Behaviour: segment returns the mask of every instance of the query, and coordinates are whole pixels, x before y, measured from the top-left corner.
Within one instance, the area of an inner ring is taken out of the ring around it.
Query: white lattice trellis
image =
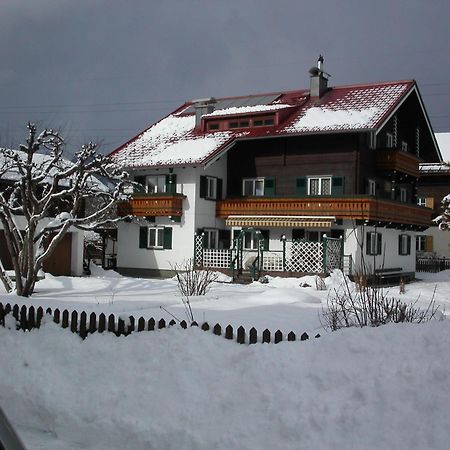
[[[335,269],[342,268],[342,256],[341,249],[342,243],[341,239],[326,238],[324,239],[325,251],[325,272],[330,272]]]
[[[323,272],[323,245],[321,242],[299,241],[295,241],[287,243],[286,256],[286,271],[318,273]]]
[[[282,255],[271,253],[267,253],[266,251],[263,255],[263,259],[262,268],[265,271],[283,271],[283,260]]]
[[[231,251],[227,249],[205,249],[203,252],[203,267],[214,268],[229,268],[231,261]]]
[[[197,266],[202,266],[203,264],[203,235],[195,235],[194,238],[194,264]]]

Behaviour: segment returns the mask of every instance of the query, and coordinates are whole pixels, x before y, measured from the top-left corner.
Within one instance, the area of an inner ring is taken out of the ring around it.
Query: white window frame
[[[217,199],[217,179],[216,177],[206,176],[207,187],[206,190],[206,198],[209,199]]]
[[[158,227],[160,226],[156,227],[148,227],[147,246],[147,248],[159,249],[163,249],[164,247],[164,227]],[[150,235],[154,234],[155,240],[155,245],[151,245],[152,236]]]
[[[258,244],[259,240],[260,239],[256,238],[256,233],[250,232],[252,233],[245,233],[243,239],[243,249],[249,251],[254,251],[258,250]],[[249,237],[250,237],[250,246],[246,246],[247,243],[245,239]]]
[[[386,144],[387,148],[393,148],[394,146],[394,135],[391,133],[386,133]]]
[[[404,187],[400,188],[400,201],[402,202],[406,202],[407,200],[407,192],[406,188],[402,188]]]
[[[218,238],[219,236],[218,229],[209,228],[205,228],[203,231],[205,238],[205,248],[208,249],[218,249]],[[213,242],[213,245],[211,245],[211,242]]]
[[[408,237],[410,237],[406,234],[401,234],[400,243],[400,250],[399,254],[403,256],[408,255]]]
[[[368,180],[369,186],[369,195],[375,196],[376,194],[376,181],[372,179],[370,179]]]
[[[307,191],[308,195],[320,195],[318,196],[327,195],[331,195],[332,187],[332,176],[328,175],[324,176],[308,176],[307,179]],[[320,191],[316,194],[311,194],[311,182],[314,180],[318,180],[318,189]],[[323,183],[325,180],[329,180],[329,186],[330,192],[328,193],[323,193]]]
[[[151,194],[162,193],[166,192],[166,175],[147,175],[145,179],[145,189],[146,193]],[[156,181],[156,190],[153,192],[149,192],[149,180],[151,179],[155,179]],[[162,184],[160,187],[159,182],[161,180],[162,180]]]
[[[242,181],[242,195],[245,196],[264,196],[265,184],[265,179],[261,177],[257,177],[255,178],[244,178]],[[245,188],[246,182],[251,182],[252,184],[251,194],[247,194]],[[256,183],[261,181],[262,185],[262,192],[257,194],[256,189]]]
[[[373,256],[375,255],[379,255],[383,252],[382,251],[381,249],[381,253],[377,253],[378,245],[378,239],[382,239],[382,234],[378,232],[370,232],[370,234],[369,255]]]
[[[417,205],[421,207],[426,207],[427,201],[426,202],[426,197],[418,197],[417,200]]]
[[[419,252],[425,252],[426,246],[426,235],[416,235],[416,251]]]

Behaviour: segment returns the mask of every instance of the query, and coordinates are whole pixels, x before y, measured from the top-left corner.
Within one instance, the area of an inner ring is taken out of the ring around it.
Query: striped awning
[[[329,216],[255,216],[231,215],[225,220],[226,226],[257,227],[272,227],[295,228],[331,228],[332,223],[335,221],[335,217]]]

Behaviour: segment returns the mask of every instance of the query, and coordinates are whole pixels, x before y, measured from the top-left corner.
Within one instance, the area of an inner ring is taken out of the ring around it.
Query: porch
[[[351,255],[343,255],[343,238],[333,238],[324,236],[321,241],[309,241],[305,239],[291,239],[281,238],[282,249],[271,249],[258,229],[246,229],[239,232],[237,236],[233,239],[231,248],[225,249],[216,249],[206,248],[206,242],[203,234],[196,234],[194,238],[194,262],[197,267],[216,269],[226,272],[235,280],[244,273],[254,281],[266,274],[275,274],[279,276],[299,276],[307,274],[327,274],[336,268],[351,276],[353,267]],[[245,248],[244,241],[249,234],[255,236],[256,244],[253,249]]]

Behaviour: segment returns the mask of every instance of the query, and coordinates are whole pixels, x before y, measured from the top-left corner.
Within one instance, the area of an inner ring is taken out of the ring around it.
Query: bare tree
[[[21,145],[19,150],[0,149],[0,179],[9,181],[0,191],[0,220],[4,233],[14,272],[14,283],[4,269],[3,264],[0,260],[0,278],[8,292],[15,290],[18,295],[28,297],[33,293],[38,274],[44,262],[54,251],[58,244],[71,227],[75,227],[88,230],[105,223],[113,222],[120,219],[109,219],[108,215],[121,197],[127,174],[114,167],[105,156],[97,154],[95,145],[91,143],[83,146],[75,155],[75,162],[70,162],[63,158],[64,141],[56,131],[48,129],[38,133],[35,124],[28,124],[28,138],[25,145]],[[97,205],[95,211],[86,215],[82,215],[83,203],[91,198]],[[24,222],[24,226],[19,226],[19,222]],[[107,181],[100,183],[99,178]]]

